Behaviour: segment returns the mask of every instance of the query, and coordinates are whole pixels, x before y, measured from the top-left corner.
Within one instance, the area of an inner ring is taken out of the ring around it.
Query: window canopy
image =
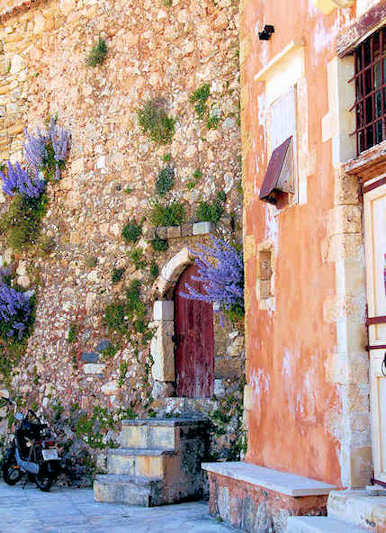
[[[277,204],[277,192],[294,193],[293,184],[294,183],[293,176],[294,172],[293,157],[293,145],[292,136],[288,138],[273,151],[267,169],[260,192],[259,198],[264,201],[274,204]]]

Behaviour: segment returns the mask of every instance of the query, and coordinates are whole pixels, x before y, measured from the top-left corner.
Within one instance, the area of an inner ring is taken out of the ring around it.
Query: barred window
[[[356,117],[356,130],[352,133],[356,135],[357,155],[364,151],[381,142],[386,138],[386,112],[385,108],[386,92],[386,28],[384,27],[374,33],[357,47],[355,51],[355,76],[349,81],[355,83],[356,96],[355,103],[351,110],[355,109]]]

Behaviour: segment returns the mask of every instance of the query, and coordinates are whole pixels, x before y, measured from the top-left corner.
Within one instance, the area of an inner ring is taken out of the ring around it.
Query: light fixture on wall
[[[263,31],[258,33],[259,39],[260,40],[269,40],[274,32],[275,32],[275,30],[273,25],[265,25]]]

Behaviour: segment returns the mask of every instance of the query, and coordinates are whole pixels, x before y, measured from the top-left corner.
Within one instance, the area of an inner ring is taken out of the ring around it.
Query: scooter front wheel
[[[7,460],[2,466],[2,472],[3,478],[6,483],[11,486],[15,485],[22,477],[22,473],[19,468],[16,462],[16,457]]]

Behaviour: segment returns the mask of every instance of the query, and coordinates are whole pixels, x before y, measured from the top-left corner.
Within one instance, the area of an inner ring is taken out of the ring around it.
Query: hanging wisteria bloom
[[[25,132],[26,141],[24,145],[24,151],[26,160],[28,165],[34,169],[38,169],[42,167],[47,156],[47,149],[46,147],[48,140],[47,136],[42,134],[42,132],[37,128],[35,135],[30,135],[26,127]]]
[[[183,297],[194,300],[199,300],[214,304],[217,304],[217,311],[234,312],[239,315],[243,314],[244,310],[244,270],[242,253],[233,246],[221,239],[216,239],[212,237],[212,247],[201,245],[197,248],[200,250],[191,252],[196,256],[195,262],[198,268],[198,275],[193,277],[193,279],[202,283],[206,294],[202,294],[194,288],[186,284],[187,293],[180,293]]]
[[[9,161],[7,174],[0,171],[0,177],[3,183],[3,189],[4,193],[10,196],[13,196],[17,193],[28,199],[36,198],[40,198],[45,188],[45,181],[41,179],[38,171],[33,169],[27,170],[23,169],[18,162],[13,166]]]
[[[35,135],[30,134],[26,128],[25,132],[26,140],[24,147],[25,155],[28,165],[35,169],[44,169],[53,172],[53,176],[56,180],[60,180],[60,172],[63,167],[69,151],[70,136],[69,132],[58,126],[56,120],[52,117],[50,120],[48,131],[45,135],[37,128]]]
[[[27,330],[31,317],[32,312],[31,297],[31,293],[22,292],[15,289],[6,284],[5,282],[1,281],[0,284],[0,337],[7,338],[11,338],[12,337],[21,340]]]

